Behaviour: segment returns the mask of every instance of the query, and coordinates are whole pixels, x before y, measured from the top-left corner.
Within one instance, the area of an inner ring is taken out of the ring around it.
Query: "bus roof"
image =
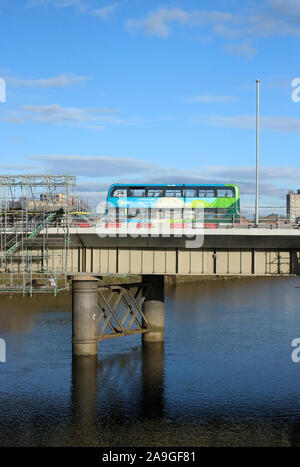
[[[229,186],[238,187],[234,184],[208,184],[202,183],[182,184],[174,184],[154,183],[143,183],[145,184],[137,183],[115,183],[111,185],[110,184],[110,188],[115,187],[146,187],[153,186],[178,187],[186,187],[190,186],[195,187],[193,186],[216,187],[222,187]]]

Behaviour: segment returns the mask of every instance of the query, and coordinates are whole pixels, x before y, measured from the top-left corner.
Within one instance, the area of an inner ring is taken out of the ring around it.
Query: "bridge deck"
[[[254,228],[250,229],[206,229],[203,244],[198,248],[196,243],[191,248],[191,242],[187,248],[186,239],[178,237],[141,237],[133,238],[129,237],[101,238],[97,235],[96,228],[71,228],[70,233],[70,247],[68,255],[68,269],[70,273],[111,274],[164,274],[197,275],[273,275],[299,273],[300,230],[283,228],[273,229]],[[62,229],[49,229],[48,233],[50,238],[57,239],[62,233]]]
[[[60,246],[59,239],[63,237],[65,231],[61,228],[49,228],[46,245],[46,249],[38,242],[38,238],[26,241],[26,248],[30,249],[34,258],[40,257],[40,261],[36,260],[32,266],[34,273],[46,267],[50,270],[59,270],[59,264],[65,264],[67,273],[71,275],[78,274],[103,275],[107,274],[184,275],[266,275],[299,274],[300,270],[299,260],[300,252],[300,230],[283,228],[273,229],[254,228],[250,229],[206,229],[203,241],[199,246],[196,242],[188,246],[185,238],[175,237],[140,237],[134,238],[128,237],[102,238],[98,236],[95,228],[70,228],[70,243],[67,250]],[[18,251],[14,256],[15,267],[18,268]]]
[[[101,237],[98,235],[95,227],[89,227],[85,228],[70,228],[70,247],[103,247],[116,248],[120,247],[133,248],[194,248],[233,248],[300,248],[300,229],[276,228],[272,229],[258,228],[245,229],[243,228],[231,228],[205,229],[197,241],[187,240],[187,238],[177,235],[165,237],[161,236],[138,236],[135,238],[129,236]],[[60,228],[48,229],[49,240],[54,240],[63,235],[64,230]]]

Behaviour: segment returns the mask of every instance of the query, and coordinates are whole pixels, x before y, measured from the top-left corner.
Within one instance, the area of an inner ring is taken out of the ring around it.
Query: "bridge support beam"
[[[90,276],[74,276],[72,282],[72,335],[73,355],[82,356],[88,356],[97,355],[98,351],[97,321],[98,315],[98,297],[97,278]]]
[[[146,275],[148,276],[143,276],[143,282],[146,283],[151,284],[148,294],[143,304],[143,312],[146,319],[148,323],[143,323],[146,328],[147,324],[151,326],[152,328],[151,332],[145,333],[142,335],[142,339],[143,343],[154,342],[164,342],[164,276],[150,276]]]

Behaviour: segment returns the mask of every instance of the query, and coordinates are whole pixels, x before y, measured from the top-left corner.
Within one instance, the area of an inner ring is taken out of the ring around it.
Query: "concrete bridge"
[[[55,261],[61,261],[63,256],[67,255],[65,259],[68,275],[88,274],[98,276],[110,274],[117,275],[131,274],[144,275],[255,275],[260,276],[277,275],[300,274],[299,258],[300,254],[300,230],[296,229],[278,228],[273,229],[259,228],[244,229],[234,228],[205,229],[205,235],[199,248],[196,241],[187,241],[182,237],[140,237],[136,238],[126,237],[112,237],[100,238],[97,234],[95,227],[87,228],[71,228],[69,233],[70,239],[69,247],[66,253],[60,246],[64,241],[62,228],[48,228],[47,245],[50,265],[55,268]],[[31,249],[33,256],[37,258],[33,268],[39,269],[43,256],[38,238],[25,241],[26,247]]]
[[[95,228],[71,228],[68,234],[69,241],[68,248],[62,247],[65,243],[65,230],[60,227],[55,228],[49,227],[47,231],[47,238],[24,239],[24,246],[31,251],[33,273],[45,268],[45,258],[47,254],[47,265],[52,270],[59,269],[59,264],[64,263],[68,275],[72,278],[73,314],[73,355],[96,355],[98,351],[98,341],[110,338],[140,334],[145,345],[164,341],[164,275],[273,276],[295,274],[300,274],[300,230],[289,228],[266,229],[262,228],[230,228],[206,229],[203,241],[200,246],[181,237],[143,237],[133,238],[121,236],[100,238]],[[98,287],[98,278],[108,274],[115,275],[142,275],[142,283],[117,286]],[[18,261],[17,252],[14,256],[14,261]]]

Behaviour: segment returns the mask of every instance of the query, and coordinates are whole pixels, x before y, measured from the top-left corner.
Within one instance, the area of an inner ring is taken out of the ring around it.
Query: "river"
[[[68,293],[57,296],[36,295],[31,298],[0,296],[0,337],[6,341],[6,363],[0,363],[0,446],[232,446],[300,446],[300,363],[294,363],[291,358],[293,338],[300,337],[300,280],[296,277],[286,278],[256,278],[183,283],[166,287],[165,345],[152,345],[142,348],[140,336],[108,340],[99,344],[98,361],[92,358],[72,359],[71,338],[71,298]]]

